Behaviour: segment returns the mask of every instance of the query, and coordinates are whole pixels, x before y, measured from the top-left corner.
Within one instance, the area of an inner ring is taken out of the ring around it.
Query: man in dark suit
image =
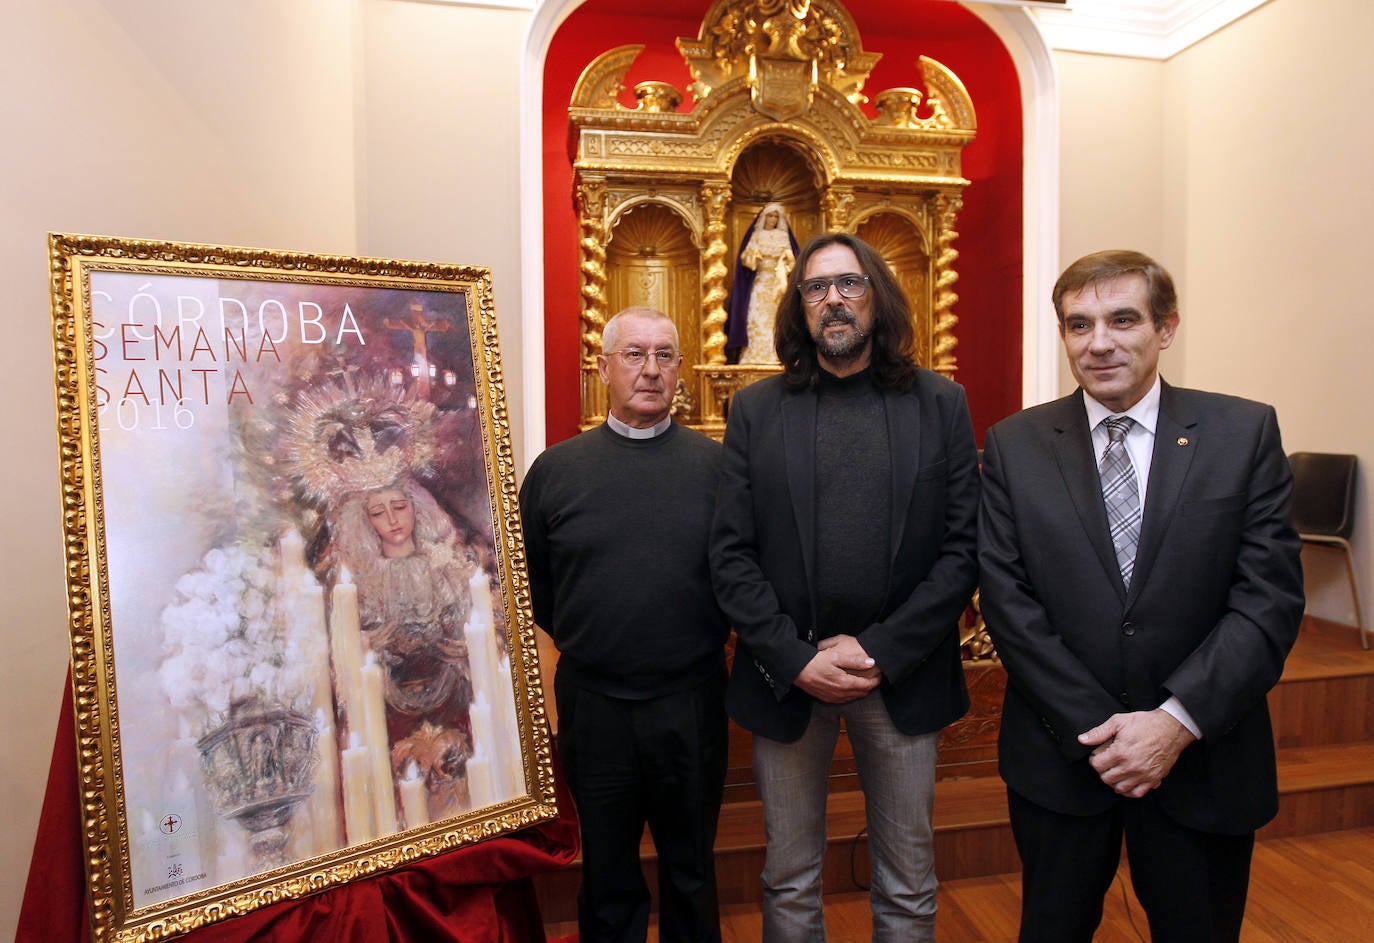
[[[778,309],[774,342],[785,372],[740,390],[731,404],[711,545],[713,584],[739,639],[726,698],[731,717],[753,733],[754,765],[764,808],[767,848],[764,872],[763,939],[770,942],[824,941],[821,890],[828,777],[841,719],[852,744],[867,804],[875,940],[933,941],[936,884],[932,856],[931,810],[938,731],[965,712],[968,702],[959,654],[958,621],[976,581],[977,455],[964,391],[958,385],[916,365],[910,308],[890,269],[871,247],[850,234],[832,233],[812,239],[799,256],[797,282]]]
[[[998,753],[1024,873],[1021,941],[1089,942],[1101,918],[1103,897],[1117,869],[1123,832],[1135,887],[1156,941],[1236,941],[1242,925],[1254,832],[1278,811],[1274,745],[1265,696],[1278,679],[1299,627],[1303,606],[1298,540],[1289,520],[1291,477],[1273,408],[1243,399],[1168,386],[1158,376],[1159,353],[1171,344],[1180,321],[1172,280],[1160,265],[1138,252],[1110,251],[1089,255],[1068,267],[1052,296],[1069,362],[1081,389],[1063,399],[1024,411],[995,425],[985,439],[980,539],[982,613],[1009,676]]]

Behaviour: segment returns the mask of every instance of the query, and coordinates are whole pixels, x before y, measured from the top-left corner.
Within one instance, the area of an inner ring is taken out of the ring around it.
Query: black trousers
[[[646,939],[651,901],[640,863],[639,846],[646,822],[658,851],[659,935],[662,943],[717,943],[721,940],[714,857],[714,846],[727,760],[727,723],[724,705],[724,672],[694,689],[645,700],[628,700],[595,693],[554,679],[559,719],[557,747],[580,820],[583,865],[578,910],[580,943],[642,943]]]
[[[1008,790],[1011,825],[1023,866],[1023,892],[1020,943],[1090,943],[1102,917],[1104,897],[1117,872],[1124,833],[1133,889],[1144,908],[1154,943],[1236,943],[1239,939],[1247,895],[1254,837],[1204,833],[1180,825],[1163,812],[1153,792],[1138,800],[1122,799],[1108,812],[1089,816],[1074,816],[1049,811]]]

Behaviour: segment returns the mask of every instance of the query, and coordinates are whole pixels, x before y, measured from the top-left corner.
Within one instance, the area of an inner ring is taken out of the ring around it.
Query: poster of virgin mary
[[[80,727],[83,787],[108,797],[85,821],[90,849],[128,866],[108,882],[92,872],[92,895],[109,895],[121,926],[192,924],[301,886],[320,889],[367,868],[387,867],[549,818],[556,813],[538,672],[524,579],[490,277],[486,269],[56,235],[52,238],[60,426],[63,438],[67,539],[71,597],[90,601],[71,610],[75,694],[99,706],[92,724]]]

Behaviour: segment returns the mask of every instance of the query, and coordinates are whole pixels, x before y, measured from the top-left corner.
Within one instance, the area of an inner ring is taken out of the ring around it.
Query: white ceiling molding
[[[1034,8],[1045,38],[1053,49],[1162,60],[1171,57],[1269,1],[1265,0],[1070,0],[1067,9]]]

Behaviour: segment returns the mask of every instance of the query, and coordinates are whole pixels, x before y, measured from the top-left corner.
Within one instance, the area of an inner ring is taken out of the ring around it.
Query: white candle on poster
[[[469,587],[472,603],[470,619],[465,627],[471,677],[475,695],[483,705],[484,716],[473,724],[474,739],[479,725],[485,725],[484,743],[474,748],[488,765],[493,787],[498,799],[505,799],[523,789],[524,774],[519,746],[518,720],[515,708],[513,686],[508,662],[504,657],[497,637],[490,586],[485,570],[479,568],[470,579]]]
[[[472,606],[471,617],[474,622],[483,621],[488,625],[493,625],[493,603],[490,588],[490,584],[485,570],[479,566],[475,571],[469,582],[469,587]]]
[[[479,775],[490,784],[490,793],[484,793],[487,800],[480,804],[488,804],[509,795],[510,789],[500,757],[504,751],[501,745],[497,743],[497,727],[494,721],[492,706],[485,695],[478,695],[469,707],[469,720],[474,746],[474,756],[480,760]],[[473,789],[473,777],[469,775],[469,789]],[[474,793],[474,805],[478,804]],[[470,759],[469,768],[473,765]]]
[[[330,669],[330,648],[325,616],[324,591],[313,573],[306,570],[301,573],[293,599],[295,624],[298,628],[304,655],[314,660],[312,706],[316,711],[327,711],[332,718],[334,710],[334,694],[332,677]]]
[[[469,720],[475,754],[483,754],[488,756],[492,755],[492,714],[491,707],[484,694],[478,693],[469,707]]]
[[[471,806],[472,809],[479,809],[494,804],[497,800],[497,796],[492,766],[487,754],[479,750],[466,763],[466,776]]]
[[[342,751],[341,760],[346,831],[348,844],[352,845],[367,841],[375,837],[371,788],[372,775],[370,754],[367,747],[363,745],[361,734],[353,732],[350,736],[350,746]]]
[[[357,589],[345,567],[332,591],[330,618],[331,646],[339,695],[347,714],[347,730],[362,732],[361,678],[362,642],[357,599]]]
[[[322,708],[316,711],[317,743],[320,761],[316,768],[313,780],[314,790],[310,802],[316,854],[328,853],[340,848],[344,842],[340,804],[339,781],[339,753],[335,730],[330,718],[331,714]]]
[[[524,792],[524,772],[523,759],[520,747],[521,742],[519,728],[518,708],[514,694],[514,681],[508,660],[503,660],[500,665],[503,689],[501,697],[508,710],[504,711],[505,725],[505,744],[507,748],[502,755],[506,758],[507,777],[506,781],[513,793]]]
[[[412,760],[407,767],[406,774],[398,783],[405,826],[412,829],[429,823],[427,785],[424,777],[420,775],[417,764]]]
[[[327,635],[323,589],[312,572],[306,571],[301,574],[298,591],[297,609],[298,623],[303,629],[318,637]]]
[[[375,653],[368,653],[366,664],[361,668],[363,708],[367,746],[370,752],[374,790],[373,795],[376,833],[381,836],[397,831],[395,792],[391,760],[391,749],[387,729],[383,671]]]
[[[512,684],[507,661],[501,658],[496,646],[493,631],[486,672],[486,694],[492,707],[489,754],[498,773],[497,784],[503,798],[515,792],[524,779],[520,765],[519,737]]]
[[[485,572],[479,569],[474,575],[470,583],[472,602],[471,613],[464,632],[468,650],[469,667],[474,693],[479,696],[484,695],[491,701],[500,696],[500,655],[497,644]]]

